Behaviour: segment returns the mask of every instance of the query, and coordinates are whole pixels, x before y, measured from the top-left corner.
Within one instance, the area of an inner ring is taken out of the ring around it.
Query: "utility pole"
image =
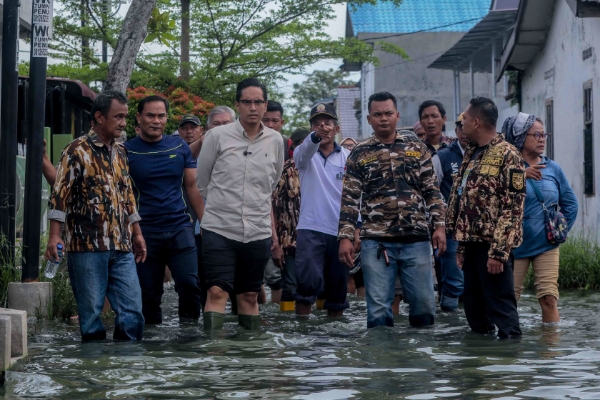
[[[53,0],[32,0],[32,31],[29,88],[30,88],[28,110],[29,129],[27,135],[26,180],[25,184],[23,250],[22,282],[28,282],[37,281],[39,274],[39,257],[41,222],[41,207],[43,139],[45,121],[46,81],[48,48],[52,28]]]
[[[14,262],[15,248],[16,179],[18,101],[18,51],[19,29],[19,0],[4,0],[3,9],[1,97],[0,114],[0,232],[0,256],[0,260],[7,264]]]

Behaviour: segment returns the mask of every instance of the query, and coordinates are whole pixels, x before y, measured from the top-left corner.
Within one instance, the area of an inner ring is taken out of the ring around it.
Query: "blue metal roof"
[[[418,31],[437,32],[449,31],[454,32],[467,32],[476,25],[479,20],[489,13],[491,0],[403,0],[400,6],[396,7],[392,2],[382,1],[374,5],[365,5],[355,8],[348,6],[354,35],[365,32],[376,33],[409,33]]]

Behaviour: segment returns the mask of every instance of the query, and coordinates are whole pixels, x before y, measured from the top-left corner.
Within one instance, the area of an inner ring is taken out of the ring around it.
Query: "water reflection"
[[[280,313],[275,305],[264,306],[261,332],[248,333],[237,329],[237,318],[228,318],[223,332],[211,336],[204,333],[199,325],[178,325],[175,311],[167,305],[175,303],[172,290],[167,292],[166,321],[162,326],[148,328],[145,341],[137,344],[108,342],[80,345],[76,323],[56,322],[35,325],[36,333],[30,340],[30,357],[8,373],[5,388],[0,393],[6,397],[103,398],[332,399],[393,399],[489,398],[500,399],[536,398],[569,398],[600,399],[600,346],[598,341],[600,292],[561,292],[561,323],[553,325],[542,325],[535,296],[525,296],[519,305],[524,335],[522,339],[505,340],[469,333],[463,313],[438,314],[435,327],[423,329],[408,328],[406,308],[395,327],[366,331],[366,309],[363,301],[353,297],[351,313],[341,319],[327,320],[322,312],[305,320],[298,320],[291,314]]]

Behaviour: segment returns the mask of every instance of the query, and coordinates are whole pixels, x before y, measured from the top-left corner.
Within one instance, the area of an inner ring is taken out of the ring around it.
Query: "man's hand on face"
[[[328,126],[323,123],[325,122],[321,122],[319,126],[315,131],[315,134],[317,137],[322,139],[330,137],[333,130],[333,127]]]

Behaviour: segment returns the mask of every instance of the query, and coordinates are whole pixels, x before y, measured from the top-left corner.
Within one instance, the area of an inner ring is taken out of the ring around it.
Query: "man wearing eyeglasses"
[[[237,297],[239,324],[246,329],[257,330],[260,322],[257,297],[263,283],[264,270],[271,253],[271,197],[282,173],[284,152],[280,133],[264,126],[261,120],[266,110],[267,90],[259,80],[249,77],[238,84],[236,92],[236,103],[239,119],[231,124],[216,127],[207,132],[199,158],[197,185],[203,198],[208,198],[202,222],[204,275],[208,294],[204,315],[204,330],[222,329],[226,302],[232,291]]]
[[[333,106],[320,103],[311,108],[310,121],[312,132],[304,142],[294,150],[294,158],[300,178],[300,191],[304,200],[300,205],[300,215],[297,227],[296,252],[296,267],[297,287],[294,296],[296,303],[296,314],[301,315],[308,315],[317,298],[325,297],[323,307],[331,317],[343,315],[343,310],[349,306],[346,300],[348,273],[348,268],[339,260],[337,234],[341,196],[346,160],[350,152],[335,143],[334,137],[339,131],[337,116]]]

